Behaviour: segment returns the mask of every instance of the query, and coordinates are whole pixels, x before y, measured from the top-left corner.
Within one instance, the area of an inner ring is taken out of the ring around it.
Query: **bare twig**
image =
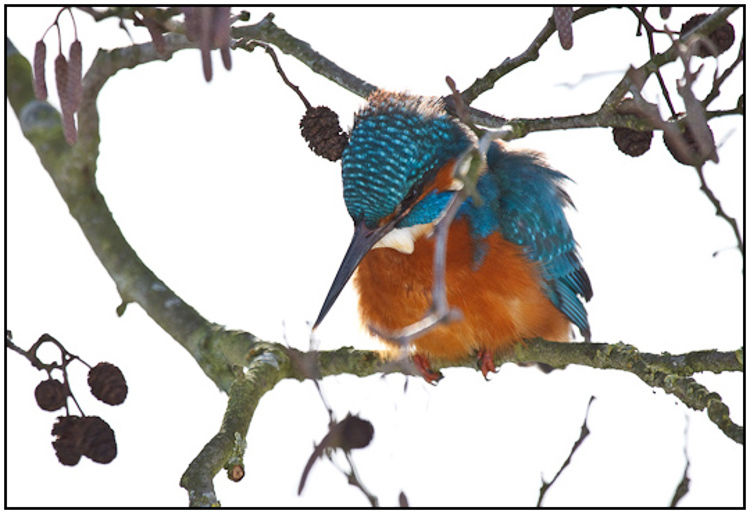
[[[553,485],[564,470],[570,463],[573,456],[586,438],[590,433],[587,424],[588,416],[592,402],[595,400],[595,396],[592,395],[588,403],[583,422],[580,435],[578,439],[574,444],[568,456],[556,474],[550,482],[546,482],[543,478],[542,483],[537,504],[537,507],[540,507],[544,497],[549,488]]]
[[[310,44],[291,35],[283,29],[273,23],[274,15],[270,13],[258,23],[253,25],[232,28],[232,36],[237,39],[260,40],[272,44],[283,52],[292,55],[315,72],[325,77],[349,91],[364,98],[376,90],[375,86],[359,78],[340,67],[330,60],[313,49]]]
[[[678,41],[683,42],[696,35],[704,35],[709,34],[719,26],[724,23],[729,15],[736,11],[739,7],[720,7],[713,13],[700,23],[692,30],[683,35]],[[666,64],[673,61],[678,58],[678,52],[677,47],[674,43],[671,47],[664,52],[657,54],[636,70],[638,74],[642,76],[643,83],[653,73]],[[622,80],[616,85],[602,104],[603,109],[611,110],[615,109],[617,105],[630,88],[630,79],[627,72]]]
[[[700,189],[712,204],[716,210],[716,215],[726,221],[730,226],[737,242],[737,247],[741,254],[744,261],[745,251],[745,244],[736,219],[728,214],[724,209],[720,201],[713,192],[706,182],[704,171],[702,167],[697,167],[696,170],[701,184]]]
[[[276,70],[286,85],[296,93],[303,103],[308,111],[313,107],[301,91],[299,87],[294,84],[290,81],[280,65],[277,55],[271,46],[265,43],[259,41],[243,39],[244,40],[237,41],[234,45],[235,48],[242,48],[249,52],[253,51],[255,47],[261,47],[270,55],[274,63]]]
[[[464,101],[468,106],[482,94],[494,87],[495,83],[501,78],[517,68],[523,65],[536,60],[539,56],[539,50],[556,31],[555,21],[553,16],[551,16],[541,31],[534,39],[526,50],[514,58],[507,57],[499,66],[488,71],[484,77],[478,79],[468,88],[461,94]],[[583,7],[576,10],[573,14],[572,22],[574,22],[592,14],[608,9],[610,7]]]
[[[743,36],[740,44],[737,57],[729,67],[719,76],[715,79],[711,90],[701,103],[705,107],[706,107],[719,96],[721,86],[737,67],[740,63],[744,62],[744,56],[745,40]]]
[[[685,419],[685,427],[683,435],[684,439],[683,452],[685,459],[685,467],[680,482],[676,488],[670,504],[670,508],[675,508],[681,499],[689,492],[690,480],[688,473],[690,465],[690,461],[687,449],[688,437],[689,418],[686,414]]]
[[[347,475],[349,484],[356,487],[363,493],[370,503],[372,507],[376,508],[379,507],[379,501],[377,497],[370,492],[364,484],[358,473],[350,452],[346,451],[345,456],[350,468],[349,472]]]
[[[643,26],[646,30],[646,35],[648,43],[650,58],[653,59],[656,54],[653,34],[658,31],[648,21],[645,15],[646,6],[640,10],[636,7],[630,5],[629,9],[636,15],[639,20],[639,27]],[[677,113],[674,107],[668,90],[661,73],[661,69],[657,69],[655,73],[663,95],[672,116],[676,116]]]

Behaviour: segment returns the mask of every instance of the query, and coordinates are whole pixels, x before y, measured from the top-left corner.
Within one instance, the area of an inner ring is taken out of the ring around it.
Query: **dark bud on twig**
[[[350,413],[342,421],[332,425],[326,435],[312,453],[302,474],[297,494],[301,494],[310,471],[314,463],[323,453],[327,449],[342,449],[346,451],[357,448],[364,448],[371,442],[374,432],[374,428],[370,422]]]
[[[49,379],[40,383],[35,390],[35,398],[40,408],[46,411],[55,411],[65,406],[68,395],[69,395],[67,386],[58,380],[54,379]]]
[[[338,426],[341,430],[339,435],[338,446],[345,450],[357,449],[367,447],[372,440],[374,433],[374,428],[372,423],[355,415],[348,414],[346,418],[340,422]]]
[[[348,143],[348,136],[341,128],[339,122],[338,115],[329,108],[325,106],[319,106],[307,110],[300,122],[301,134],[306,141],[313,152],[331,161],[336,161],[340,159],[344,149]]]
[[[680,140],[676,141],[674,137],[665,129],[663,137],[665,145],[674,158],[679,162],[685,165],[692,166],[702,164],[706,159],[707,155],[701,155],[700,147],[691,130],[688,123],[685,123],[685,114],[678,114],[676,119],[670,118],[670,123],[674,124],[677,130],[680,134]],[[712,138],[710,127],[706,126]]]
[[[722,54],[730,48],[734,42],[735,36],[735,32],[732,24],[727,21],[707,36],[710,44],[702,41],[698,43],[694,53],[696,56],[705,57]],[[680,31],[680,38],[688,32],[697,26],[709,16],[708,14],[697,14],[683,24]]]
[[[104,362],[100,362],[88,372],[88,381],[92,394],[98,399],[110,405],[118,405],[124,402],[128,392],[128,388],[124,376],[118,367],[110,363]]]
[[[35,96],[38,100],[43,101],[47,100],[48,94],[45,76],[46,50],[46,44],[41,40],[36,43],[34,57],[34,90]]]
[[[671,13],[671,7],[667,7],[663,6],[659,8],[660,17],[664,20],[668,19]]]
[[[553,7],[553,14],[560,42],[563,49],[568,50],[572,48],[573,44],[573,31],[572,27],[573,7]]]
[[[613,138],[616,145],[620,151],[630,156],[635,157],[642,155],[649,150],[653,136],[653,130],[643,131],[636,130],[625,127],[613,127]],[[639,116],[639,110],[632,98],[626,98],[616,107],[616,111],[621,114],[629,114]]]

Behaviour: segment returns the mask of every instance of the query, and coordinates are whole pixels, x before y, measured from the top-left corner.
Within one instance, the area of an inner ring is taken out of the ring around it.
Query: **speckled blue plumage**
[[[505,239],[523,248],[529,259],[540,264],[545,292],[555,306],[563,312],[581,331],[586,338],[590,338],[590,329],[585,308],[578,297],[579,295],[588,301],[593,293],[589,278],[578,257],[577,246],[563,210],[566,206],[572,206],[570,198],[562,187],[562,182],[569,180],[567,176],[548,167],[536,153],[508,151],[495,144],[488,153],[488,173],[481,178],[478,190],[487,201],[480,207],[467,207],[467,215],[472,221],[472,226],[479,237],[487,236],[492,229],[498,229]],[[472,214],[472,210],[481,212]]]
[[[371,102],[357,114],[350,136],[350,141],[342,156],[344,199],[350,215],[355,221],[364,220],[371,225],[393,213],[409,191],[428,180],[449,160],[460,154],[470,144],[467,132],[442,110],[440,104],[434,99],[393,94],[381,96],[381,101]]]
[[[475,264],[481,266],[484,252],[483,240],[496,231],[507,240],[521,247],[529,260],[538,263],[542,276],[542,289],[553,304],[575,324],[586,338],[590,338],[590,329],[585,308],[578,296],[588,301],[592,295],[591,283],[577,255],[577,246],[564,213],[571,201],[561,184],[569,178],[550,168],[538,155],[528,152],[509,151],[499,144],[493,144],[487,155],[488,170],[476,184],[482,200],[478,206],[469,198],[461,207],[457,216],[469,221],[475,241]],[[395,94],[382,96],[358,113],[343,158],[344,196],[348,211],[355,222],[364,221],[372,227],[377,226],[422,189],[449,160],[457,158],[471,143],[471,136],[462,125],[443,111],[439,102],[406,95]],[[432,192],[411,208],[397,226],[403,227],[431,222],[443,211],[453,192]]]

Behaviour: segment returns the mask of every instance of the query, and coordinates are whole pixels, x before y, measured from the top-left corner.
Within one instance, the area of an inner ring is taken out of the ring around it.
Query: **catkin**
[[[47,100],[48,94],[46,85],[45,72],[46,50],[46,44],[41,40],[36,43],[34,57],[34,88],[35,96],[38,100],[43,101]]]

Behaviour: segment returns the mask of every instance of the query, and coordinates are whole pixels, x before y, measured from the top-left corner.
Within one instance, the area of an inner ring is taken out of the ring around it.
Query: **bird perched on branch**
[[[537,337],[555,341],[570,341],[573,323],[589,341],[590,327],[581,298],[587,301],[593,296],[590,280],[580,261],[576,243],[563,211],[572,201],[561,185],[569,178],[549,167],[537,153],[509,150],[503,143],[493,142],[486,154],[487,170],[476,182],[476,194],[463,202],[449,227],[446,255],[445,292],[449,306],[460,309],[461,320],[437,325],[412,341],[414,362],[429,382],[440,377],[430,369],[430,358],[454,361],[475,353],[484,374],[495,370],[493,356],[526,339]],[[354,224],[354,235],[315,324],[317,328],[356,269],[354,284],[359,293],[359,310],[365,324],[376,334],[397,331],[422,319],[432,306],[433,266],[435,238],[429,236],[460,184],[455,166],[463,154],[478,143],[476,137],[464,124],[447,113],[441,100],[406,94],[376,91],[357,115],[342,157],[344,200]]]

